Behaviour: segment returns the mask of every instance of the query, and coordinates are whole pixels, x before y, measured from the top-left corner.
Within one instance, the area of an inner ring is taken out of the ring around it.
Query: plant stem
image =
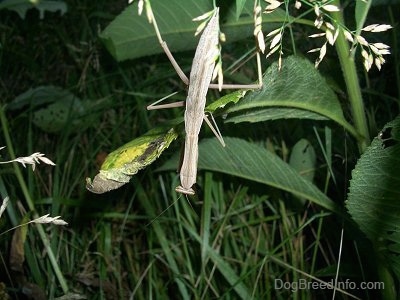
[[[65,294],[68,292],[68,286],[58,265],[56,257],[50,245],[50,242],[43,228],[42,224],[36,224],[37,229],[40,237],[46,250],[48,256],[57,278]],[[25,182],[21,171],[19,165],[15,162],[12,163],[14,169],[15,177],[16,175],[20,187],[24,195],[27,204],[30,210],[34,212],[33,216],[36,220],[39,216],[35,210],[34,202],[31,197],[27,186]],[[7,120],[4,111],[4,106],[0,105],[0,120],[8,152],[12,160],[16,158],[11,139],[9,132]]]
[[[358,146],[361,153],[366,149],[370,142],[370,138],[366,118],[365,110],[358,78],[355,62],[350,53],[350,48],[348,43],[341,29],[335,43],[347,89],[349,99],[352,110],[352,113],[355,127],[362,137],[358,139]],[[342,11],[337,12],[331,12],[332,16],[338,24],[344,25],[344,20]],[[340,8],[340,0],[335,0],[331,3]]]

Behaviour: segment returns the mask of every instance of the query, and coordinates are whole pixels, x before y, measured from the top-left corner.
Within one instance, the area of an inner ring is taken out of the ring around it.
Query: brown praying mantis
[[[180,184],[176,189],[177,192],[189,195],[196,194],[192,187],[196,183],[198,156],[198,137],[203,120],[207,123],[222,145],[225,146],[223,139],[219,131],[214,128],[205,113],[206,95],[209,88],[238,89],[252,89],[261,88],[262,84],[262,80],[260,56],[257,51],[258,79],[258,84],[242,85],[220,84],[214,84],[210,83],[212,79],[216,61],[219,55],[219,8],[215,8],[210,19],[201,36],[195,53],[189,78],[184,73],[177,63],[170,51],[166,42],[162,39],[150,7],[149,11],[152,17],[152,21],[160,44],[174,68],[183,82],[188,85],[188,92],[186,100],[186,107],[184,115],[185,129],[185,144],[183,160],[180,171]],[[148,110],[184,106],[184,101],[167,104],[158,105],[164,98],[152,104],[147,107]]]

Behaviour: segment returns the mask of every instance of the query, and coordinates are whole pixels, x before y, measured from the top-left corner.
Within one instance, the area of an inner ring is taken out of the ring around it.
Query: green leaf
[[[227,282],[231,285],[232,289],[236,291],[236,292],[240,298],[238,299],[251,299],[249,289],[241,278],[228,262],[225,257],[222,256],[220,252],[213,248],[207,243],[203,243],[204,241],[200,235],[189,226],[185,227],[185,228],[190,234],[193,239],[198,241],[202,248],[205,252],[205,256],[209,258],[214,262],[215,266],[224,277]]]
[[[221,109],[225,107],[227,104],[232,103],[237,103],[240,99],[244,97],[248,90],[240,90],[233,92],[218,99],[206,106],[205,111],[206,112],[211,112],[211,113],[217,110],[217,109]]]
[[[293,108],[283,108],[277,107],[279,108],[260,109],[256,110],[251,110],[241,115],[238,115],[228,119],[227,122],[241,123],[242,122],[249,122],[253,123],[267,120],[290,119],[294,118],[299,119],[325,120],[329,119],[317,113],[309,111]]]
[[[356,28],[356,33],[359,34],[361,33],[361,29],[363,28],[366,21],[367,16],[371,6],[379,6],[396,5],[400,4],[400,0],[356,0],[355,12]]]
[[[280,116],[287,118],[300,118],[315,119],[319,120],[328,118],[333,120],[347,129],[354,135],[357,135],[356,131],[345,119],[339,102],[336,95],[326,81],[308,60],[295,56],[290,56],[282,60],[282,66],[280,71],[277,62],[271,65],[266,72],[263,78],[263,86],[261,90],[257,90],[249,91],[244,98],[235,105],[226,110],[227,113],[236,113],[228,118],[228,122],[259,122],[274,119]],[[275,108],[284,109],[280,110],[275,113],[265,108]]]
[[[81,100],[67,90],[53,86],[41,86],[36,88],[31,89],[15,98],[11,103],[7,105],[7,110],[18,110],[24,107],[28,107],[33,109],[33,123],[44,131],[53,133],[65,130],[66,126],[71,126],[72,129],[82,129],[82,126],[88,125],[88,120],[81,118],[86,112],[86,108]]]
[[[138,17],[137,4],[135,3],[126,8],[100,35],[106,47],[116,60],[120,61],[128,59],[132,59],[155,54],[164,52],[163,51],[157,39],[153,26],[149,24],[144,12],[141,16]],[[151,3],[163,40],[167,42],[168,46],[172,53],[179,51],[195,49],[198,42],[198,37],[194,37],[195,30],[199,24],[191,20],[213,9],[212,1],[206,0],[171,0],[167,1],[161,0],[152,0]],[[225,33],[227,42],[231,42],[252,36],[254,27],[253,14],[253,5],[252,1],[247,1],[240,19],[236,21],[236,5],[231,5],[227,11],[221,11],[221,30]],[[278,22],[285,19],[285,15],[282,10],[278,10],[274,13],[265,18],[265,23]],[[268,31],[276,28],[279,24],[274,25],[264,26],[264,30]]]
[[[245,4],[246,4],[246,0],[236,0],[236,19],[239,19],[241,14],[242,14],[243,9]]]
[[[400,4],[400,0],[373,0],[372,2],[372,6],[381,6],[394,5],[398,5]]]
[[[146,133],[146,134],[131,141],[117,149],[108,155],[102,165],[99,173],[94,177],[93,182],[90,178],[86,178],[87,183],[86,187],[90,192],[101,194],[118,188],[130,181],[130,178],[140,170],[153,163],[178,135],[172,127],[167,133],[164,127],[158,127]]]
[[[355,15],[356,23],[357,29],[356,27],[356,32],[360,33],[362,28],[363,28],[369,10],[372,2],[374,2],[371,0],[356,0]]]
[[[299,197],[305,198],[324,208],[337,213],[341,213],[340,208],[314,185],[310,182],[306,180],[296,171],[274,154],[259,146],[237,138],[229,138],[224,138],[227,147],[222,147],[217,139],[206,139],[200,142],[199,147],[199,155],[198,168],[202,169],[214,171],[236,176],[272,186],[289,192]],[[158,170],[169,170],[176,169],[178,157],[177,155]]]
[[[47,11],[51,12],[55,12],[60,11],[61,15],[65,14],[67,11],[67,4],[63,1],[50,1],[44,0],[36,2],[29,0],[5,0],[0,3],[0,9],[8,9],[14,11],[19,15],[21,19],[25,19],[28,10],[34,8],[39,10],[40,15],[40,19],[44,19],[45,13]]]
[[[289,162],[289,165],[293,168],[304,178],[311,182],[312,182],[315,174],[316,160],[316,156],[315,151],[313,147],[309,141],[305,139],[301,139],[296,143],[291,151]]]
[[[400,261],[399,257],[400,253],[400,203],[399,199],[400,173],[400,117],[397,117],[395,120],[387,124],[359,159],[355,168],[352,173],[352,177],[346,206],[351,216],[370,240],[376,245],[376,247],[386,259],[386,264],[392,268],[399,279],[400,277]]]

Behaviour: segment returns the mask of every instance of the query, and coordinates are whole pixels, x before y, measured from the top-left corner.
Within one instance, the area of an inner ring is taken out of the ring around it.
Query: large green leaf
[[[344,127],[354,135],[357,135],[356,131],[345,119],[339,102],[336,95],[321,75],[308,60],[295,56],[290,56],[282,60],[282,66],[279,71],[278,62],[271,64],[263,78],[263,85],[262,89],[247,92],[244,98],[227,110],[228,113],[235,113],[229,117],[228,122],[258,122],[275,119],[279,117],[286,118],[300,118],[315,119],[319,120],[328,118],[333,120]],[[280,108],[276,112],[270,110]]]
[[[154,29],[152,25],[148,23],[145,13],[138,17],[137,4],[135,3],[126,8],[115,20],[107,26],[100,36],[110,53],[119,61],[137,58],[163,52],[156,37]],[[213,9],[212,1],[206,0],[170,0],[166,1],[162,0],[152,0],[151,3],[159,29],[163,38],[172,52],[195,49],[198,41],[198,37],[194,37],[194,33],[199,23],[193,22],[192,19]],[[220,14],[221,22],[221,29],[225,34],[228,42],[239,40],[251,36],[254,28],[253,13],[253,4],[251,0],[245,3],[240,19],[236,18],[236,8],[234,4],[226,10],[221,10]],[[284,11],[278,9],[275,13],[267,15],[264,19],[264,30],[267,31],[277,27],[279,24],[266,26],[267,23],[276,22],[281,22],[285,17]]]
[[[202,169],[225,173],[272,186],[286,191],[300,197],[305,198],[329,210],[337,213],[341,213],[340,208],[314,185],[309,181],[305,179],[291,167],[274,154],[259,146],[241,139],[228,137],[224,139],[227,147],[222,147],[217,139],[206,139],[200,142],[199,147],[199,155],[198,168]],[[176,169],[178,158],[177,156],[168,162],[159,170],[169,170]]]
[[[55,12],[60,11],[61,15],[64,15],[67,11],[67,4],[63,1],[52,1],[44,0],[40,1],[22,0],[5,0],[0,2],[0,9],[8,9],[14,11],[19,15],[21,19],[25,19],[27,13],[30,9],[34,8],[38,10],[40,14],[40,19],[44,19],[46,11],[51,12]]]
[[[352,173],[352,177],[346,206],[350,214],[360,228],[375,245],[387,260],[387,265],[391,267],[399,279],[400,277],[400,194],[399,190],[400,184],[400,118],[398,116],[395,120],[387,124],[378,136],[373,141],[358,161],[356,166]]]
[[[297,119],[327,120],[327,118],[320,114],[305,110],[294,108],[287,108],[278,107],[274,108],[270,108],[253,110],[249,111],[244,114],[240,115],[240,114],[235,116],[228,119],[227,122],[233,122],[237,123],[244,122],[259,122],[267,120],[290,119],[296,118]]]
[[[19,110],[22,108],[29,108],[33,110],[33,123],[44,131],[53,132],[65,131],[67,125],[71,131],[76,130],[82,130],[83,126],[91,125],[87,117],[83,118],[84,115],[87,114],[87,104],[69,91],[55,86],[40,86],[29,90],[20,95],[7,105],[7,110]]]

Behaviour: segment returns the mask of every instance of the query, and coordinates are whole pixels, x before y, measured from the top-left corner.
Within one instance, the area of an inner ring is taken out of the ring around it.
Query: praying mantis
[[[153,14],[152,21],[160,44],[177,73],[184,83],[188,85],[188,92],[186,100],[186,107],[184,115],[185,129],[185,143],[184,154],[180,172],[180,184],[175,190],[180,193],[188,195],[194,195],[195,193],[193,186],[196,182],[198,157],[198,137],[204,119],[224,147],[225,145],[219,131],[214,128],[205,113],[206,95],[209,88],[240,89],[252,89],[261,88],[262,82],[261,66],[259,53],[257,51],[258,77],[258,84],[243,85],[219,84],[212,84],[211,82],[216,62],[219,55],[219,7],[214,9],[211,17],[200,38],[193,61],[189,80],[177,63],[169,49],[166,42],[162,39]],[[146,107],[149,110],[183,106],[184,102],[178,102],[169,104],[157,105],[162,99]]]

